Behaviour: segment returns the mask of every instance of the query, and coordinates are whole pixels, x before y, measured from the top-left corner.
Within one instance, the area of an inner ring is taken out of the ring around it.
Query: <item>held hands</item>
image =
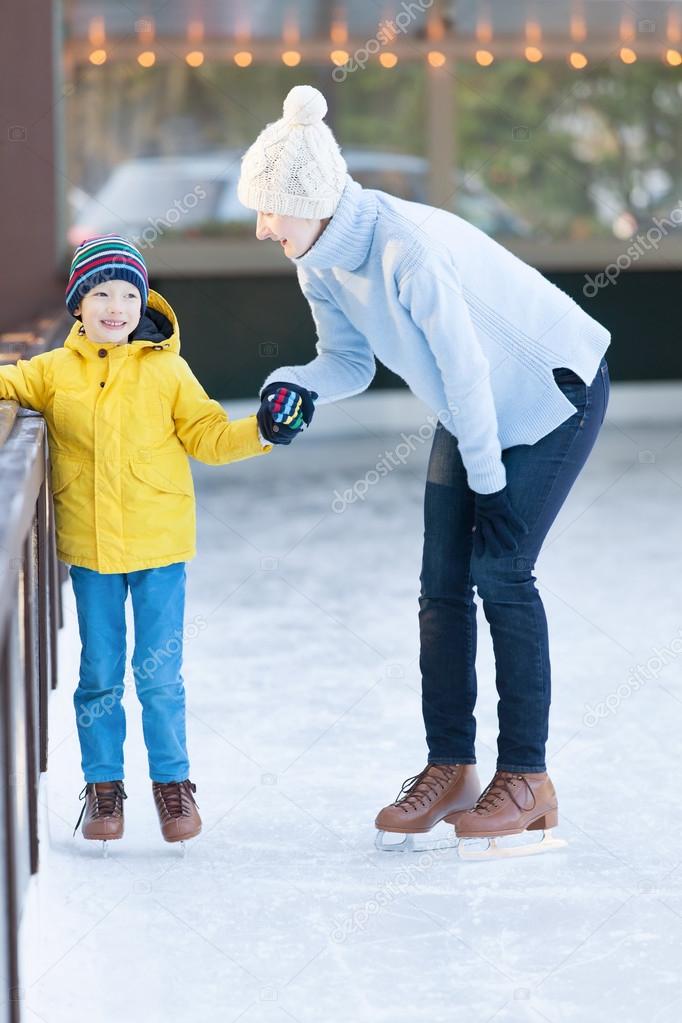
[[[474,548],[478,558],[487,550],[493,557],[500,557],[518,550],[517,536],[528,534],[528,526],[511,507],[506,488],[491,494],[476,494],[475,505]]]
[[[314,413],[314,402],[318,396],[317,392],[307,390],[297,385],[284,382],[274,382],[265,388],[261,394],[261,404],[257,414],[257,420],[261,435],[268,442],[274,444],[290,444],[296,435],[302,431],[304,425],[309,426]]]

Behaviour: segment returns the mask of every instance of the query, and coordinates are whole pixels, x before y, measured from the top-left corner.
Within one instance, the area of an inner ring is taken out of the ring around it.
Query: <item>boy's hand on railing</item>
[[[314,412],[314,402],[318,396],[316,392],[285,382],[274,382],[263,390],[261,397],[261,405],[257,413],[257,420],[261,435],[268,442],[274,444],[289,444],[302,429],[310,425]]]

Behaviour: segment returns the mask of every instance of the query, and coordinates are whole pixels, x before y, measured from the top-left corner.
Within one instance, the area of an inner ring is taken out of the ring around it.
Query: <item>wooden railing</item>
[[[0,400],[0,863],[0,973],[4,985],[0,997],[0,1023],[19,1023],[21,1015],[18,936],[21,917],[31,876],[39,866],[38,789],[40,774],[47,769],[48,722],[48,696],[57,683],[57,632],[62,624],[60,573],[57,559],[52,501],[49,486],[47,431],[44,419],[38,414],[18,407],[14,402]],[[30,355],[48,345],[25,343],[31,332],[10,336],[10,352],[3,342],[7,335],[0,335],[0,362],[10,362],[20,355]],[[13,354],[11,347],[21,337],[21,350]]]

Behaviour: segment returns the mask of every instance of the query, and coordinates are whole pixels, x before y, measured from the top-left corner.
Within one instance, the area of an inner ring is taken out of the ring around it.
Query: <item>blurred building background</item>
[[[119,231],[135,239],[145,252],[155,287],[168,297],[180,317],[185,352],[205,384],[220,399],[254,395],[264,375],[277,364],[310,359],[315,338],[312,320],[281,247],[254,238],[255,217],[235,197],[240,156],[264,125],[280,116],[283,97],[294,84],[311,83],[323,90],[329,103],[328,120],[342,146],[351,174],[364,185],[452,210],[475,223],[569,292],[615,335],[609,358],[614,379],[662,379],[679,376],[677,305],[682,248],[682,2],[659,0],[392,0],[298,1],[63,0],[53,5],[15,5],[9,13],[1,71],[7,128],[2,143],[7,207],[1,228],[7,260],[2,286],[0,329],[11,331],[58,306],[72,247],[93,232]],[[379,372],[374,387],[398,384],[388,371]]]

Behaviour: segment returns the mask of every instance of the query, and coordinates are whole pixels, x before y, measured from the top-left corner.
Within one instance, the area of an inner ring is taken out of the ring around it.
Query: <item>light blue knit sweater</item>
[[[568,366],[591,384],[611,337],[608,331],[586,313],[571,298],[476,227],[452,213],[363,188],[349,176],[336,212],[314,245],[294,261],[300,285],[310,305],[317,330],[317,357],[306,365],[280,367],[264,381],[292,381],[317,392],[321,403],[331,402],[364,391],[375,372],[375,357],[400,376],[457,439],[470,488],[481,493],[496,492],[506,484],[501,450],[519,444],[533,444],[577,411],[555,384],[552,367]]]

